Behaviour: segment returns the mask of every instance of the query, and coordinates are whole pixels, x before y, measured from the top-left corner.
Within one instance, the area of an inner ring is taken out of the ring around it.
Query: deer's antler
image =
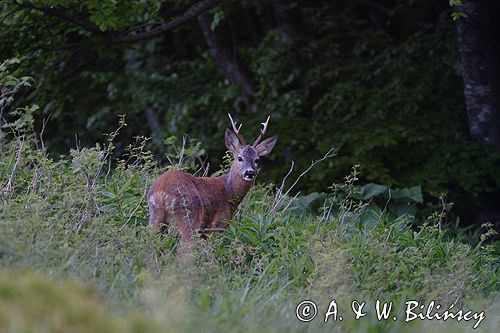
[[[269,121],[270,120],[270,116],[268,116],[266,121],[262,123],[261,123],[263,127],[260,131],[261,132],[253,144],[254,147],[261,141],[267,130]]]
[[[233,129],[234,133],[236,134],[240,142],[243,146],[246,145],[245,141],[241,134],[240,135],[240,130],[242,126],[242,124],[238,125],[240,126],[238,127],[236,122],[233,119],[230,114],[229,112],[228,115],[230,119]]]

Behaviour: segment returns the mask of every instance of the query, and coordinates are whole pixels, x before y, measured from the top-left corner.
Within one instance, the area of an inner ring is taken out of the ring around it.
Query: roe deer
[[[270,117],[263,123],[263,127],[258,137],[252,145],[247,145],[240,133],[241,125],[237,127],[230,114],[228,114],[232,125],[233,131],[226,129],[225,134],[225,145],[232,152],[234,160],[229,172],[221,177],[195,177],[185,172],[177,171],[166,171],[154,181],[148,194],[149,214],[149,225],[157,230],[163,231],[165,226],[172,221],[176,223],[182,243],[188,243],[193,233],[196,229],[216,228],[224,228],[232,217],[233,212],[237,206],[243,199],[255,181],[256,173],[260,157],[268,155],[274,147],[277,139],[275,135],[261,142],[267,129]]]

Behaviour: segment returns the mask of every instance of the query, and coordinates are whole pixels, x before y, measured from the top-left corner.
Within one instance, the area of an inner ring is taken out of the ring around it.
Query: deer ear
[[[271,152],[275,145],[277,140],[277,136],[275,135],[269,138],[268,138],[259,144],[255,147],[259,156],[265,156],[269,154]]]
[[[238,152],[241,146],[241,144],[236,134],[231,131],[232,130],[226,129],[225,134],[225,143],[227,148],[234,153]]]

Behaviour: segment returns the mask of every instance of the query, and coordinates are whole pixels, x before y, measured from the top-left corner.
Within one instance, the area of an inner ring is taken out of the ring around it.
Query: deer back
[[[149,202],[150,208],[156,209],[160,209],[171,215],[179,214],[187,217],[194,228],[209,227],[214,216],[224,214],[229,220],[231,217],[231,208],[227,194],[224,185],[223,177],[195,177],[185,172],[179,171],[167,171],[158,178],[153,184],[149,192]]]

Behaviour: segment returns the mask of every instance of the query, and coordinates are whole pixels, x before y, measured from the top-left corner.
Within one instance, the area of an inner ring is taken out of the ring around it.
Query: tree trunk
[[[159,120],[155,108],[149,106],[145,108],[145,113],[147,122],[152,134],[153,139],[157,139],[160,126]]]
[[[247,109],[251,109],[255,92],[249,72],[238,59],[236,53],[228,26],[224,22],[220,22],[214,30],[212,30],[212,14],[204,13],[198,16],[198,21],[203,33],[209,48],[209,52],[219,67],[224,73],[231,83],[237,85],[241,86],[243,94],[243,99]]]
[[[471,137],[476,140],[484,143],[495,149],[500,149],[500,46],[498,37],[500,33],[500,5],[498,0],[463,0],[462,5],[455,8],[456,12],[465,12],[467,16],[458,20],[456,24],[458,39],[458,46],[461,63],[461,68],[464,85],[464,93],[469,123],[469,129]],[[500,191],[481,193],[478,199],[479,209],[474,218],[475,225],[480,225],[485,222],[492,222],[500,228],[500,212],[498,205],[500,198]]]
[[[456,7],[457,12],[466,12],[467,17],[459,19],[456,24],[458,39],[458,46],[461,63],[461,67],[464,84],[464,93],[469,122],[470,133],[473,138],[500,150],[500,47],[498,38],[500,31],[498,20],[500,16],[500,6],[497,0],[463,0],[463,5]]]

